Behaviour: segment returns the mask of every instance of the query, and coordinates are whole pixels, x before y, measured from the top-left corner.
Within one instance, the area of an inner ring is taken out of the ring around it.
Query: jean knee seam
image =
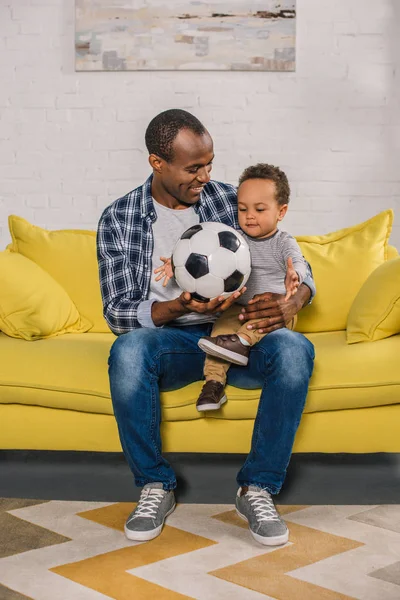
[[[163,355],[170,354],[198,355],[203,353],[203,351],[199,349],[199,351],[193,350],[195,351],[188,351],[178,350],[180,351],[172,350],[167,350],[169,351],[164,350],[160,350],[153,358],[152,365],[151,363],[150,369],[156,378],[157,377],[159,376],[156,369],[156,364]]]

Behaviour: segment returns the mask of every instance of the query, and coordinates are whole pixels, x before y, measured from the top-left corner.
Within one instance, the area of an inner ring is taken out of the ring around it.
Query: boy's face
[[[277,229],[277,225],[283,218],[287,211],[288,205],[278,205],[276,198],[276,189],[275,182],[265,179],[248,179],[239,186],[238,191],[238,218],[241,229],[250,237],[259,238],[267,237],[273,234]]]

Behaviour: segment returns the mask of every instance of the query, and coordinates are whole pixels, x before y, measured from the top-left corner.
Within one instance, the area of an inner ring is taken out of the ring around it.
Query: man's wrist
[[[183,302],[181,297],[177,297],[179,298],[176,298],[177,308],[178,310],[182,311],[182,315],[190,312],[190,310],[184,302]]]
[[[298,309],[299,311],[303,308],[309,303],[311,295],[311,289],[304,283],[302,283],[299,287],[297,292],[294,297],[295,297],[298,302]]]
[[[190,311],[184,303],[178,298],[168,301],[157,301],[153,303],[151,309],[151,313],[152,319],[156,327],[162,326],[175,319]]]

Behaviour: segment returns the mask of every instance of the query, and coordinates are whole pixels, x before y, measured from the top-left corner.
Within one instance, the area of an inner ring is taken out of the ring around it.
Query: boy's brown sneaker
[[[211,410],[216,410],[220,408],[222,404],[226,402],[227,399],[224,390],[224,385],[218,381],[212,380],[208,380],[204,385],[201,392],[196,404],[196,407],[199,412]]]
[[[236,334],[230,334],[228,335],[219,335],[215,337],[206,336],[199,340],[198,345],[206,354],[212,355],[225,360],[231,363],[238,364],[244,366],[248,365],[248,358],[251,346],[246,346],[242,344],[238,335]]]

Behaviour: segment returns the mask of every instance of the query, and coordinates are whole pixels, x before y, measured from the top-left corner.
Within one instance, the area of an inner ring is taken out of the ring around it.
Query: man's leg
[[[283,328],[266,335],[258,344],[251,349],[248,367],[231,366],[228,375],[228,383],[239,388],[252,389],[261,388],[262,390],[254,426],[250,453],[237,477],[238,485],[243,486],[256,485],[265,489],[273,495],[279,492],[284,481],[293,446],[295,436],[302,414],[307,394],[309,381],[313,370],[314,350],[313,345],[301,334]]]
[[[273,501],[272,494],[278,493],[283,483],[290,458],[296,431],[300,421],[307,393],[309,380],[313,369],[314,349],[312,345],[304,336],[284,328],[266,335],[251,351],[247,368],[232,367],[229,373],[228,381],[235,386],[246,388],[262,387],[262,391],[254,427],[250,453],[237,477],[239,488],[236,499],[236,509],[238,514],[248,522],[251,534],[261,544],[271,546],[286,544],[289,534],[285,521],[279,516]]]
[[[136,484],[141,487],[152,482],[161,482],[165,491],[176,488],[176,477],[169,463],[163,458],[160,431],[161,415],[159,389],[167,391],[178,389],[194,381],[202,379],[204,360],[204,354],[197,345],[199,338],[208,334],[212,327],[208,325],[181,327],[167,327],[155,329],[145,328],[134,330],[117,338],[112,346],[109,359],[109,371],[111,394],[121,442],[125,456],[134,475]]]

